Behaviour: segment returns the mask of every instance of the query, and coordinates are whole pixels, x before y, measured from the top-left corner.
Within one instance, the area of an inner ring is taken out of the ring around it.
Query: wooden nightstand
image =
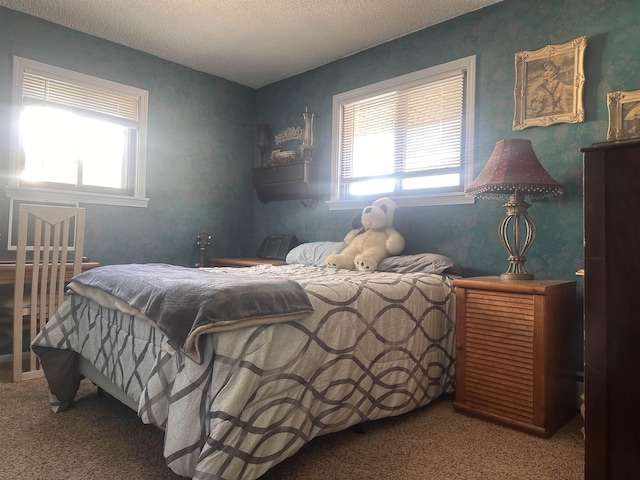
[[[547,438],[577,413],[575,384],[571,374],[571,353],[573,325],[576,320],[576,304],[575,281],[542,280],[518,281],[506,281],[497,276],[458,279],[454,281],[456,293],[456,399],[453,405],[456,411],[487,419]]]
[[[267,264],[270,265],[286,265],[286,261],[254,258],[209,258],[209,267],[248,267]]]

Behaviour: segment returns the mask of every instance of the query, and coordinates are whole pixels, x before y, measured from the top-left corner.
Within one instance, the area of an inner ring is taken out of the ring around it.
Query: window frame
[[[473,179],[473,167],[475,102],[476,56],[473,55],[438,65],[338,94],[333,96],[332,115],[331,197],[326,203],[330,210],[342,210],[362,208],[370,204],[372,196],[345,199],[341,198],[342,170],[341,160],[342,114],[344,105],[356,101],[381,95],[400,88],[419,83],[426,84],[463,70],[466,72],[464,107],[465,111],[462,149],[464,161],[459,170],[464,179],[460,190],[410,194],[379,194],[372,197],[392,196],[399,206],[418,206],[472,204],[474,199],[465,196],[464,192]]]
[[[146,148],[148,108],[148,91],[134,87],[13,55],[13,66],[9,179],[5,189],[6,195],[13,200],[34,202],[87,203],[123,206],[146,207],[149,200],[146,196]],[[35,186],[30,182],[20,182],[23,151],[20,138],[20,117],[23,105],[23,85],[25,71],[98,90],[109,91],[137,98],[139,106],[139,116],[136,129],[135,160],[131,172],[134,178],[131,183],[133,188],[131,194],[118,194],[96,191],[65,189],[62,185],[58,189],[50,186]]]

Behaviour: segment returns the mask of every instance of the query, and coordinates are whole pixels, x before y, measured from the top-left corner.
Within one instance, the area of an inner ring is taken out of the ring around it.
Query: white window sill
[[[142,197],[135,197],[92,193],[84,192],[73,192],[40,188],[5,186],[6,196],[15,200],[35,202],[52,202],[76,204],[86,203],[119,206],[142,207],[147,207],[149,199]]]
[[[398,205],[398,207],[431,206],[454,205],[470,204],[474,204],[474,198],[467,197],[462,193],[450,193],[448,194],[421,196],[397,196],[389,195]],[[329,210],[350,210],[361,209],[371,204],[371,200],[330,200],[325,203],[328,205]],[[387,196],[381,193],[380,197]]]

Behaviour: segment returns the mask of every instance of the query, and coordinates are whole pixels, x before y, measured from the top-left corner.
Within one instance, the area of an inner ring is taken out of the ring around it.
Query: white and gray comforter
[[[315,312],[297,320],[206,334],[201,340],[201,363],[194,361],[149,322],[138,318],[128,310],[107,308],[83,296],[72,294],[32,344],[41,357],[50,386],[53,409],[66,409],[75,395],[74,386],[60,384],[56,379],[72,376],[78,364],[72,357],[60,363],[56,354],[81,355],[138,404],[138,413],[143,421],[165,428],[164,456],[170,469],[181,475],[198,479],[254,479],[295,452],[314,437],[339,430],[369,420],[402,414],[454,390],[454,340],[455,302],[451,278],[443,275],[420,273],[363,273],[298,265],[266,266],[238,269],[210,269],[211,275],[283,276],[303,285]]]

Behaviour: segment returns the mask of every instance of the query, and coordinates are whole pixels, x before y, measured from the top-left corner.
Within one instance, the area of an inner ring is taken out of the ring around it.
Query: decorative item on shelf
[[[265,124],[257,124],[257,146],[260,152],[261,156],[261,166],[264,166],[264,156],[265,152],[270,146],[270,141],[271,131],[269,125]]]
[[[275,145],[281,145],[286,142],[295,140],[299,141],[303,140],[303,135],[304,135],[302,127],[288,127],[275,136]]]
[[[302,127],[289,127],[277,134],[274,138],[276,146],[280,146],[288,142],[295,142],[302,141],[304,137],[304,133]],[[271,166],[286,164],[297,160],[298,156],[298,152],[295,150],[283,150],[280,148],[273,150],[267,164]]]
[[[282,147],[273,150],[268,161],[269,166],[280,165],[296,161],[312,161],[313,133],[313,121],[317,114],[308,111],[308,107],[305,107],[305,111],[301,115],[305,123],[304,128],[300,127],[289,127],[274,136],[275,145]],[[282,149],[283,147],[295,147],[295,150]],[[288,143],[290,145],[283,145]]]
[[[525,196],[532,200],[563,194],[563,187],[551,177],[540,163],[529,140],[521,139],[504,139],[498,141],[487,164],[477,178],[465,191],[466,196],[489,199],[509,199],[505,205],[507,213],[499,228],[500,241],[509,254],[509,269],[501,275],[503,279],[516,280],[530,280],[534,278],[525,268],[526,254],[534,243],[536,231],[534,223],[528,215],[527,211],[530,204],[525,201]],[[513,228],[512,234],[508,234],[510,223]],[[522,223],[525,227],[523,242]]]
[[[269,166],[282,165],[296,160],[297,156],[297,151],[283,151],[279,149],[274,149],[271,153],[268,163]]]
[[[211,235],[205,232],[200,232],[197,237],[196,244],[199,248],[200,253],[199,256],[199,262],[195,265],[198,269],[206,266],[205,259],[205,254],[206,248],[210,243],[211,239]]]
[[[312,160],[313,132],[313,122],[316,114],[312,112],[309,112],[307,107],[305,107],[305,111],[301,115],[305,123],[305,125],[303,141],[299,149],[299,156],[301,160],[308,161]]]

